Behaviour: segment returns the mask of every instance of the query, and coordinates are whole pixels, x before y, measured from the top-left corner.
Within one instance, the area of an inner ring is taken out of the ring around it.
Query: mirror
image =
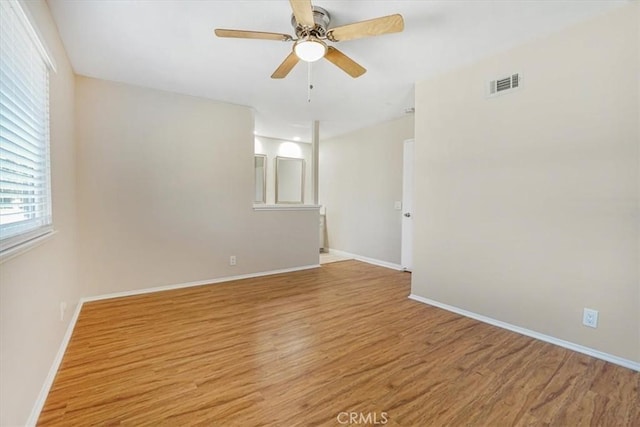
[[[255,192],[254,203],[266,203],[266,171],[267,155],[254,155],[255,187]]]
[[[276,183],[275,200],[276,204],[302,204],[304,201],[304,159],[284,157],[277,156],[276,159]]]

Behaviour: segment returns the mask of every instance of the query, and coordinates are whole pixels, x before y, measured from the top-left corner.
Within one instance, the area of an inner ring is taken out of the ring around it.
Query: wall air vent
[[[513,90],[517,89],[521,86],[522,80],[520,73],[515,73],[510,75],[493,80],[489,81],[487,96],[492,97],[503,94],[512,92]]]

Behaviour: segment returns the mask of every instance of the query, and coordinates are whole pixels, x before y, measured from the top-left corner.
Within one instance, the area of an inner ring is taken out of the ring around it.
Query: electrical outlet
[[[229,261],[229,265],[231,266],[235,266],[236,264],[236,256],[232,255],[231,257],[230,255]]]
[[[583,325],[594,328],[597,328],[598,318],[598,311],[596,310],[591,309],[587,308],[584,308],[583,315]]]
[[[402,210],[402,202],[400,201],[395,201],[394,204],[394,209],[397,210]]]
[[[63,301],[63,302],[60,303],[60,321],[62,321],[64,320],[64,316],[67,308],[67,303]]]

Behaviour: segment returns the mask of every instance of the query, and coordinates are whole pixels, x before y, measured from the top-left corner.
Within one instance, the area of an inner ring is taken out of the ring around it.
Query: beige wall
[[[57,72],[50,75],[50,130],[54,229],[58,232],[39,246],[0,265],[0,425],[24,425],[47,376],[78,300],[82,294],[76,275],[76,263],[77,251],[76,243],[77,229],[75,182],[76,178],[74,130],[74,77],[54,24],[44,1],[33,1],[26,4],[57,66]],[[60,304],[63,300],[69,304],[64,319],[60,321]]]
[[[431,299],[635,361],[640,361],[639,196],[639,68],[638,2],[600,17],[433,80],[420,82],[416,89],[416,141],[415,254],[412,293]],[[485,83],[490,77],[517,71],[523,74],[523,87],[517,92],[492,99],[485,99]],[[583,307],[600,310],[599,328],[591,329],[580,325]]]
[[[320,140],[319,201],[326,209],[327,247],[395,264],[400,264],[401,238],[401,210],[394,210],[394,201],[402,201],[402,164],[404,140],[413,138],[414,132],[413,115],[383,123],[334,138]]]
[[[219,103],[208,100],[77,76],[76,90],[78,157],[78,183],[81,231],[81,257],[80,278],[88,287],[87,296],[315,264],[318,263],[318,211],[268,212],[253,212],[253,117],[250,108]],[[237,267],[229,266],[229,255],[237,256]]]

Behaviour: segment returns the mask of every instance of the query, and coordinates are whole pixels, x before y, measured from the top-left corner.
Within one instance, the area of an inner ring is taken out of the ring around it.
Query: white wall
[[[29,1],[27,6],[57,65],[57,72],[50,75],[50,132],[54,229],[58,232],[39,246],[0,265],[0,426],[24,425],[48,374],[73,312],[82,294],[76,274],[77,239],[75,146],[74,133],[74,76],[45,1]],[[67,301],[68,307],[64,319],[60,320],[60,301]]]
[[[416,117],[415,250],[412,292],[418,295],[628,359],[640,362],[639,191],[640,120],[639,115],[639,3],[632,4],[544,39],[540,39],[435,79],[416,84]],[[523,87],[517,92],[492,99],[485,99],[485,83],[490,77],[517,71],[523,74]],[[600,310],[599,328],[593,329],[581,325],[583,307]]]
[[[256,212],[252,209],[254,194],[253,152],[254,148],[253,117],[250,108],[77,76],[76,92],[78,157],[78,183],[81,231],[81,259],[80,278],[88,287],[88,295],[93,295],[316,264],[318,260],[318,211]],[[237,266],[229,266],[229,255],[237,256]]]
[[[640,84],[637,84],[637,90],[638,94],[637,101],[639,105],[637,109],[638,119],[638,134],[640,140]],[[637,26],[637,33],[636,37],[638,49],[640,49],[640,23]],[[638,321],[639,323],[637,333],[638,337],[638,341],[640,344],[640,314],[638,315],[639,319]],[[640,7],[636,7],[636,11],[637,21],[640,22]],[[640,249],[638,251],[638,267],[640,270]],[[638,306],[640,309],[640,290],[638,293]],[[640,150],[638,150],[638,163],[640,166]],[[638,247],[640,248],[640,232],[638,235]],[[638,211],[640,211],[640,196],[638,199]],[[638,175],[639,186],[640,188],[640,172]],[[640,52],[639,55],[638,62],[640,62]],[[639,274],[640,277],[640,271]]]
[[[319,202],[326,208],[327,247],[395,264],[400,264],[401,240],[401,220],[402,210],[394,210],[394,201],[402,201],[402,175],[403,141],[414,137],[414,121],[412,115],[329,139],[322,139],[319,146],[320,154],[319,179]]]
[[[304,159],[305,163],[304,192],[304,204],[313,204],[312,170],[313,166],[312,161],[312,145],[307,143],[288,141],[265,137],[256,136],[255,139],[255,154],[263,154],[267,156],[266,204],[275,204],[275,161],[277,156],[286,157],[299,158]]]

